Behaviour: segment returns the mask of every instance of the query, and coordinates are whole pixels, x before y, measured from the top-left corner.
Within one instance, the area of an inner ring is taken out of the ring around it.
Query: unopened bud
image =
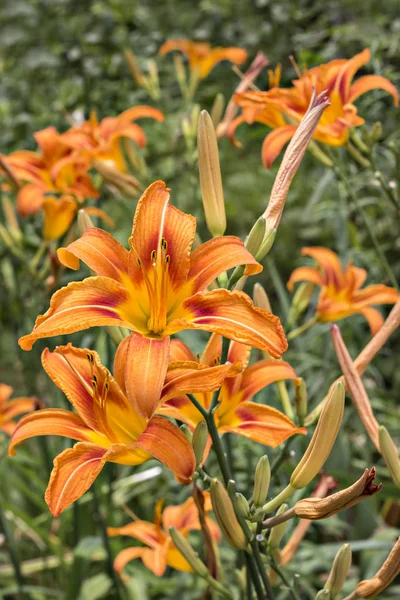
[[[395,484],[400,488],[400,460],[398,451],[388,431],[384,426],[379,426],[379,446],[381,454],[389,470],[391,476]]]
[[[209,572],[206,566],[199,557],[192,547],[188,541],[175,527],[172,526],[168,529],[173,543],[176,548],[182,555],[187,561],[192,568],[194,572],[198,574],[201,578],[208,578]]]
[[[125,50],[124,53],[130,71],[133,79],[141,88],[146,88],[146,80],[139,67],[135,56],[133,52],[129,50]]]
[[[373,143],[377,142],[381,137],[382,135],[382,131],[383,131],[381,122],[378,121],[373,124],[371,131],[371,139]]]
[[[234,495],[234,502],[236,511],[240,516],[244,518],[248,518],[250,514],[250,509],[249,504],[247,500],[243,495],[243,494],[236,492]]]
[[[315,284],[308,282],[302,282],[297,288],[292,301],[289,312],[288,317],[288,327],[290,327],[294,324],[309,305],[315,289]]]
[[[274,243],[276,236],[277,230],[273,228],[266,231],[263,241],[257,254],[255,257],[259,262],[268,254],[272,247]]]
[[[399,537],[392,550],[384,563],[375,576],[371,579],[361,581],[357,586],[355,591],[357,598],[372,598],[377,596],[390,585],[390,584],[400,572],[400,539]]]
[[[199,421],[194,431],[192,441],[192,445],[196,460],[196,466],[202,463],[205,449],[207,444],[208,438],[208,431],[207,424],[203,421]]]
[[[265,234],[265,224],[266,222],[264,217],[260,217],[253,226],[245,242],[245,246],[248,251],[255,257],[257,256],[263,243]]]
[[[289,521],[285,521],[279,524],[272,528],[269,536],[268,543],[269,547],[273,550],[279,549],[280,544],[287,527]],[[289,508],[287,504],[282,504],[276,513],[276,517],[286,512]]]
[[[263,286],[259,283],[255,283],[253,289],[253,301],[255,306],[262,309],[272,312],[272,308],[267,294]]]
[[[345,395],[344,386],[343,381],[338,381],[332,386],[326,402],[317,424],[316,428],[305,453],[296,468],[293,472],[290,481],[290,487],[297,489],[301,489],[307,486],[318,473],[327,459],[331,451],[339,431],[343,416]]]
[[[349,544],[344,544],[336,554],[328,579],[324,587],[325,590],[329,591],[331,598],[335,598],[340,592],[344,584],[352,562],[352,552]]]
[[[318,592],[315,598],[315,600],[331,600],[331,595],[329,591],[324,589]]]
[[[368,498],[377,493],[381,490],[382,484],[377,485],[373,484],[376,472],[374,466],[371,470],[366,469],[361,477],[353,485],[325,498],[312,497],[303,499],[297,502],[294,508],[295,514],[301,518],[310,520],[323,519],[330,517],[357,504],[364,499]]]
[[[269,460],[267,455],[263,455],[259,460],[256,467],[254,481],[253,501],[254,505],[258,508],[262,506],[266,499],[268,492],[270,484],[271,478],[271,472]]]
[[[95,226],[92,220],[85,210],[81,208],[78,212],[77,220],[79,233],[82,235],[86,232],[85,231],[91,228],[94,228]]]
[[[181,431],[182,431],[189,442],[190,443],[192,444],[193,435],[191,430],[190,429],[187,424],[182,424],[180,427]]]
[[[18,223],[16,212],[13,204],[7,196],[3,195],[1,200],[2,204],[3,212],[7,229],[12,238],[16,241],[20,241],[22,238],[22,233]]]
[[[307,391],[305,382],[303,378],[298,378],[295,382],[295,407],[296,413],[299,419],[300,425],[303,425],[305,417],[307,416]]]
[[[232,504],[228,494],[220,480],[214,479],[211,484],[210,493],[213,510],[218,523],[224,536],[230,545],[238,549],[245,549],[247,545],[246,537],[238,521]]]
[[[214,127],[216,128],[222,119],[223,113],[225,106],[225,101],[224,96],[220,91],[216,96],[213,103],[211,110],[211,117]]]
[[[184,93],[186,92],[187,82],[185,69],[182,58],[181,54],[175,54],[173,58],[174,66],[178,82],[182,92]]]
[[[226,227],[226,221],[225,208],[221,175],[217,140],[215,130],[210,116],[204,109],[200,114],[198,129],[198,158],[202,198],[207,226],[211,234],[215,237],[224,234]]]

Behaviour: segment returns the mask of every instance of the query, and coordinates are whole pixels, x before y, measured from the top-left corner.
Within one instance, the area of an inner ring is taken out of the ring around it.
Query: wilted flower
[[[175,527],[186,539],[190,532],[201,528],[197,508],[192,496],[181,505],[169,506],[162,511],[163,499],[157,502],[155,512],[154,523],[138,520],[124,526],[116,528],[108,528],[108,534],[113,537],[119,535],[129,536],[141,542],[147,547],[133,547],[122,550],[117,556],[114,563],[115,570],[121,575],[123,570],[127,563],[137,558],[141,558],[146,567],[158,576],[162,576],[167,566],[182,571],[192,571],[192,567],[177,549],[173,542],[169,531],[170,527]],[[217,524],[207,516],[206,523],[213,539],[218,542],[220,538],[220,533]],[[209,494],[205,492],[204,497],[205,502],[204,507],[205,512],[210,512],[212,508]]]
[[[358,313],[363,315],[367,320],[373,335],[379,330],[383,323],[383,319],[379,311],[371,307],[378,304],[394,304],[399,298],[398,292],[394,289],[382,284],[370,285],[360,289],[366,279],[367,271],[349,264],[343,269],[337,254],[331,250],[323,247],[304,247],[301,254],[310,256],[317,261],[319,267],[300,267],[294,270],[287,285],[288,289],[292,290],[296,282],[303,281],[311,282],[321,288],[316,311],[318,320],[324,322],[337,321],[350,315]]]

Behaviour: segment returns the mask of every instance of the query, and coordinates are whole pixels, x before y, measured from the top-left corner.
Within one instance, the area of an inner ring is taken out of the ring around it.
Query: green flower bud
[[[253,502],[257,509],[263,505],[267,496],[270,484],[271,476],[271,472],[269,460],[267,455],[265,455],[260,458],[256,467],[254,481]]]

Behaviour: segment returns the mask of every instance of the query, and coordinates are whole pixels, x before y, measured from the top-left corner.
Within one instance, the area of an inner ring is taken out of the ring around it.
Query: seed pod
[[[264,505],[267,496],[270,484],[271,476],[271,472],[269,460],[267,455],[263,455],[259,460],[256,467],[254,481],[253,501],[254,505],[258,508]]]
[[[391,476],[395,484],[400,488],[400,460],[398,451],[388,431],[384,426],[379,426],[379,443],[380,451],[385,462],[389,470]]]
[[[292,488],[301,489],[307,486],[318,473],[325,463],[331,451],[339,431],[343,416],[345,395],[344,386],[343,381],[339,381],[332,386],[325,405],[319,419],[313,435],[306,451],[293,473],[290,479],[290,484]]]
[[[220,480],[214,479],[211,484],[210,493],[213,510],[218,523],[224,536],[230,545],[238,549],[245,549],[247,545],[247,539],[238,521],[233,507],[228,494]]]
[[[219,236],[224,234],[226,227],[226,216],[221,174],[217,139],[213,123],[210,116],[204,109],[200,114],[198,129],[198,160],[202,198],[206,221],[208,229],[213,237]]]
[[[198,574],[201,578],[206,578],[210,575],[206,566],[201,560],[188,541],[175,527],[171,526],[169,529],[170,536],[176,548],[188,562],[192,568],[194,572]]]
[[[207,444],[208,438],[208,430],[207,425],[204,421],[200,421],[197,425],[193,434],[192,445],[196,460],[196,467],[203,461],[204,452]]]
[[[344,544],[337,553],[334,560],[328,579],[324,587],[324,589],[330,592],[330,597],[333,598],[340,593],[344,584],[352,562],[352,553],[349,544]]]

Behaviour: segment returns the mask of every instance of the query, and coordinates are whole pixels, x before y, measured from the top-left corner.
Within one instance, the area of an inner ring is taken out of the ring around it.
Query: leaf
[[[101,573],[89,578],[84,581],[81,587],[80,593],[77,600],[99,600],[102,598],[110,597],[106,596],[110,590],[112,586],[112,582],[110,578],[103,573]]]

